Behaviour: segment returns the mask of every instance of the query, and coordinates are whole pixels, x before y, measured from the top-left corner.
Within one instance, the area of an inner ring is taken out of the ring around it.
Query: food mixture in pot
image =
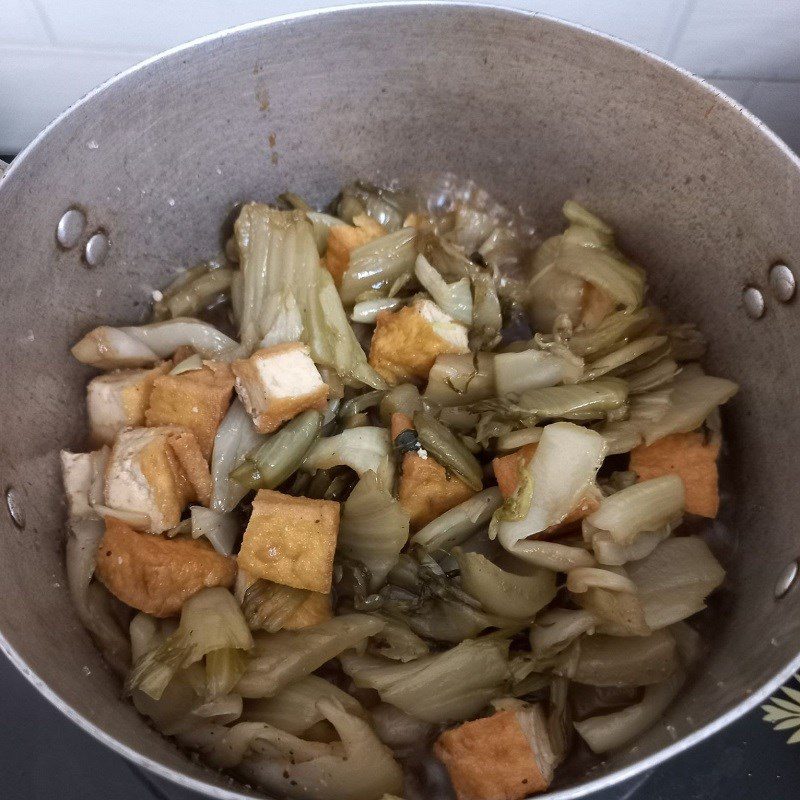
[[[737,392],[734,382],[705,374],[703,335],[647,302],[646,272],[618,249],[610,226],[574,201],[564,203],[564,232],[547,239],[472,185],[446,180],[433,193],[349,185],[324,213],[294,195],[242,205],[223,256],[182,273],[154,296],[153,322],[130,327],[97,327],[72,347],[74,358],[101,371],[87,383],[88,452],[61,452],[68,507],[67,576],[78,613],[139,710],[157,729],[210,764],[275,797],[346,800],[456,796],[460,800],[515,800],[546,790],[567,754],[584,748],[600,755],[625,745],[656,723],[679,691],[703,647],[691,619],[726,577],[697,524],[719,514],[720,407]]]

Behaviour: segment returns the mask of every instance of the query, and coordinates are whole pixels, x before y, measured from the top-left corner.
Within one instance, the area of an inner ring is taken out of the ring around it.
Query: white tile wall
[[[62,49],[55,52],[49,49],[0,45],[0,153],[14,153],[23,148],[34,135],[58,114],[76,100],[111,76],[142,60],[147,53],[102,53]]]
[[[93,86],[148,55],[215,30],[272,15],[356,0],[0,0],[0,152],[12,153],[22,148],[44,125]],[[706,77],[762,118],[795,149],[800,151],[800,0],[496,0],[570,20],[623,38],[668,58]]]
[[[51,42],[44,24],[43,18],[30,0],[3,0],[0,17],[0,42],[22,45],[35,45],[47,47]]]
[[[673,59],[696,73],[710,76],[800,80],[800,0],[695,0],[688,16],[685,29],[672,54]]]

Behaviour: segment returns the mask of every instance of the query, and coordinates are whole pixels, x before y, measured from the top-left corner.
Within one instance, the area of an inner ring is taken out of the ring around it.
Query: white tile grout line
[[[40,0],[27,0],[34,10],[40,21],[52,46],[58,46],[58,39],[51,22],[44,8],[41,4]]]
[[[158,52],[158,47],[150,50],[135,50],[87,47],[69,47],[57,45],[49,46],[4,44],[0,42],[0,52],[10,52],[28,55],[49,55],[80,56],[110,58],[116,57],[135,58],[142,60],[150,57]]]
[[[666,45],[665,52],[665,56],[667,60],[672,60],[673,54],[676,50],[681,38],[686,30],[689,21],[695,9],[696,4],[696,0],[686,0],[681,11],[677,16],[677,20]]]

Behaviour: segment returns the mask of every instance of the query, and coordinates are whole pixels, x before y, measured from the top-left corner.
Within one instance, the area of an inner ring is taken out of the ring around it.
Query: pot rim
[[[664,58],[614,36],[578,23],[569,22],[550,15],[493,2],[462,0],[393,0],[389,2],[364,2],[288,13],[230,27],[199,37],[156,54],[111,77],[71,105],[44,128],[14,159],[4,173],[0,168],[0,193],[6,179],[22,168],[27,155],[36,149],[42,140],[74,111],[117,83],[156,63],[204,44],[219,40],[229,35],[276,26],[286,22],[345,13],[386,9],[400,10],[440,7],[478,14],[492,12],[525,20],[540,18],[604,40],[634,53],[640,57],[676,73],[696,87],[736,110],[796,168],[800,172],[800,157],[760,119],[712,84]],[[543,800],[573,800],[613,786],[649,771],[718,732],[741,717],[769,696],[800,669],[800,651],[782,669],[725,713],[692,733],[647,756],[607,774],[574,786],[537,796]],[[33,671],[0,630],[0,650],[39,693],[59,711],[98,741],[134,764],[183,788],[199,792],[217,800],[241,800],[249,796],[239,791],[224,788],[165,765],[122,743],[77,711]]]

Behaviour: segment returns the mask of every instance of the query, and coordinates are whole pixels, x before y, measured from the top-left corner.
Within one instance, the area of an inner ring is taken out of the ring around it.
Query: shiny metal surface
[[[119,685],[103,664],[71,609],[63,573],[63,515],[57,453],[61,446],[81,447],[84,441],[83,394],[88,372],[68,358],[68,345],[98,322],[132,322],[145,316],[148,294],[175,270],[220,250],[220,222],[241,198],[270,199],[288,187],[314,201],[326,201],[347,180],[397,178],[407,183],[447,170],[471,177],[507,204],[523,206],[549,233],[557,228],[562,201],[574,196],[619,228],[623,248],[648,268],[654,298],[681,320],[699,320],[711,339],[710,364],[743,387],[723,415],[727,433],[728,496],[709,538],[730,576],[706,620],[711,647],[704,663],[664,721],[622,752],[588,765],[578,761],[562,773],[548,798],[576,798],[645,770],[707,736],[745,712],[800,666],[800,591],[775,602],[775,582],[798,553],[796,474],[800,468],[795,390],[800,374],[794,305],[772,309],[756,327],[741,314],[742,289],[763,280],[771,263],[800,264],[800,162],[762,126],[723,94],[656,58],[580,28],[520,12],[466,5],[424,4],[364,7],[305,14],[224,32],[147,62],[93,93],[45,131],[0,180],[0,288],[5,304],[0,395],[5,421],[0,449],[0,475],[19,492],[28,523],[19,531],[5,514],[0,520],[0,629],[3,649],[41,692],[79,725],[139,765],[219,799],[257,796],[187,758],[153,730],[119,696]],[[74,203],[87,211],[87,230],[107,229],[112,245],[101,268],[87,270],[80,249],[58,250],[53,233],[63,210]]]
[[[66,249],[70,249],[78,244],[85,228],[86,222],[85,214],[79,209],[75,208],[71,208],[65,212],[59,221],[56,230],[56,240],[58,245]]]
[[[85,246],[84,251],[84,260],[89,267],[96,267],[101,265],[107,257],[110,246],[109,237],[104,231],[100,230],[92,234]]]
[[[789,302],[794,296],[796,289],[796,279],[791,269],[785,264],[775,264],[770,270],[769,277],[770,285],[773,295],[781,302]]]
[[[781,599],[795,586],[800,570],[800,566],[797,561],[792,561],[787,565],[779,576],[775,586],[775,595],[776,599]]]
[[[754,320],[760,319],[766,313],[766,301],[763,291],[759,288],[755,286],[747,286],[742,293],[742,302],[747,316]]]

